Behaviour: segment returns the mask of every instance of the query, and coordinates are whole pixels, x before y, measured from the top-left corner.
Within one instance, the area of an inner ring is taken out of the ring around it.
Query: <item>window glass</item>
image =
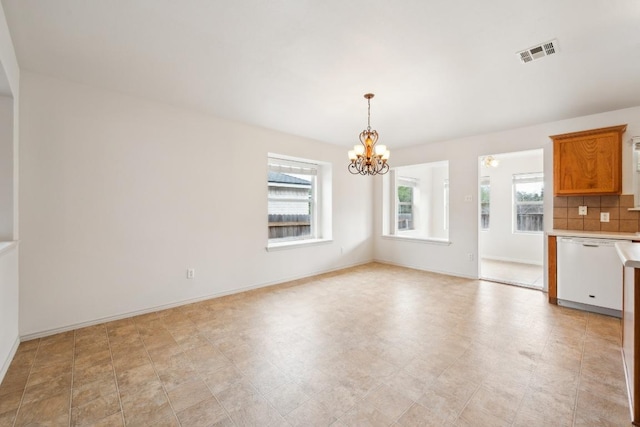
[[[543,232],[543,198],[544,192],[543,173],[539,173],[518,174],[513,175],[514,201],[514,228],[515,232]]]
[[[270,242],[279,241],[307,239],[316,238],[316,224],[317,220],[316,197],[318,166],[313,164],[269,157],[268,184],[268,233]]]
[[[397,204],[398,230],[413,230],[414,226],[413,213],[413,200],[414,184],[409,180],[401,178],[399,180],[400,184],[397,188],[398,203]]]
[[[480,200],[481,218],[481,222],[480,226],[481,230],[489,230],[490,222],[490,177],[485,176],[480,178]]]

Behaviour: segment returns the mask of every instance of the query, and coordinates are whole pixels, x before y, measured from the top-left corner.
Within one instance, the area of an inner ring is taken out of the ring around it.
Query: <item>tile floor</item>
[[[291,283],[94,326],[22,343],[0,388],[0,426],[141,425],[168,426],[366,426],[630,426],[620,350],[620,320],[547,304],[545,294],[534,290],[434,274],[375,263]]]
[[[503,283],[529,287],[538,289],[542,289],[544,284],[543,271],[543,266],[530,264],[502,261],[482,258],[480,262],[480,275],[482,279]]]

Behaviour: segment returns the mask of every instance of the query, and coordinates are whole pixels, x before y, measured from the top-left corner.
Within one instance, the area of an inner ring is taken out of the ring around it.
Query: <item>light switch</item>
[[[581,215],[587,215],[587,206],[579,206],[578,209],[578,214]]]

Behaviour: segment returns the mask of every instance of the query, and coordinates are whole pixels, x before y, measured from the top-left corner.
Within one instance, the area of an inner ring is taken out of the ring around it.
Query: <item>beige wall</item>
[[[346,150],[336,146],[229,121],[30,73],[23,73],[21,113],[21,236],[20,335],[33,336],[113,317],[266,285],[370,261],[372,257],[372,179],[348,173]],[[267,156],[268,152],[332,163],[333,169],[333,242],[316,246],[267,252]],[[186,268],[195,268],[195,280],[186,280]]]

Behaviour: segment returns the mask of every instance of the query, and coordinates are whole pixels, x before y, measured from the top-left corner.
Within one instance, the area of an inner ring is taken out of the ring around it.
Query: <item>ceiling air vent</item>
[[[556,39],[549,41],[519,52],[517,54],[522,63],[527,63],[540,58],[550,55],[555,54],[558,50],[558,44]]]

